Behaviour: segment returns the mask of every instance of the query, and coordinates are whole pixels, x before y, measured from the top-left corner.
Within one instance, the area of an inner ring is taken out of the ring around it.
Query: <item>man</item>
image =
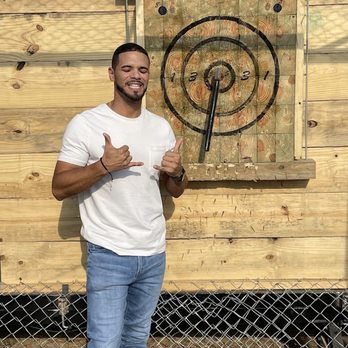
[[[163,180],[164,186],[171,196],[178,197],[182,194],[187,184],[184,168],[181,163],[180,150],[182,139],[175,139],[172,129],[166,120],[141,107],[141,102],[149,80],[149,57],[147,51],[137,44],[128,43],[116,48],[112,60],[112,66],[108,71],[110,80],[114,82],[114,99],[75,116],[66,128],[52,183],[52,194],[59,200],[78,193],[80,213],[82,222],[81,234],[88,241],[87,282],[88,318],[87,322],[88,348],[112,348],[121,347],[144,348],[148,339],[152,315],[156,307],[162,284],[165,266],[165,223],[159,187],[159,179]]]

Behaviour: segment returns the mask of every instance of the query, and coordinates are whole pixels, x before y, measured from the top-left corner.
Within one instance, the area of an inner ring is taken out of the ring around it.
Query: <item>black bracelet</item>
[[[180,183],[184,181],[185,174],[186,172],[183,166],[180,173],[178,176],[170,176],[171,179],[178,183]]]
[[[103,162],[102,157],[100,158],[100,162],[104,168],[110,176],[112,181],[113,181],[113,177],[112,174],[107,168]]]

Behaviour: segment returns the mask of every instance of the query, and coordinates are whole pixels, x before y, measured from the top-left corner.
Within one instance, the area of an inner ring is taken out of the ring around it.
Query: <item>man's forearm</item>
[[[62,200],[66,198],[76,194],[84,191],[88,189],[97,182],[103,177],[108,174],[99,161],[85,167],[80,167],[76,166],[68,169],[62,168],[62,163],[59,167],[59,161],[58,163],[53,177],[52,184],[52,192],[57,200]]]
[[[183,193],[185,189],[187,186],[188,180],[186,175],[184,176],[183,181],[179,182],[177,182],[167,175],[166,181],[165,182],[165,186],[168,193],[172,196],[176,198],[180,197]]]

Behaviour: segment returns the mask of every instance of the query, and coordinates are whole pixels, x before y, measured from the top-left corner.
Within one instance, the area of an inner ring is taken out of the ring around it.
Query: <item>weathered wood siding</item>
[[[112,97],[112,86],[107,77],[107,68],[114,48],[125,40],[125,11],[123,2],[104,0],[67,1],[63,0],[34,1],[30,0],[4,0],[0,6],[0,172],[0,247],[1,281],[9,284],[85,280],[85,244],[79,237],[80,221],[75,197],[58,203],[52,196],[50,190],[52,174],[64,129],[68,121],[79,111],[108,100]],[[346,115],[348,107],[348,3],[342,0],[310,0],[308,113],[307,144],[308,157],[316,161],[316,178],[308,181],[232,182],[192,182],[184,195],[175,200],[163,193],[164,208],[168,226],[168,258],[166,280],[185,281],[256,279],[348,279],[348,119]],[[135,5],[131,3],[128,13],[131,37],[135,36]]]

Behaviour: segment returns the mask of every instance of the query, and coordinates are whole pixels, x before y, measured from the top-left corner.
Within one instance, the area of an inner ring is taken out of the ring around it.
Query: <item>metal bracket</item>
[[[68,297],[69,289],[69,285],[67,284],[63,284],[62,287],[62,293],[57,300],[57,305],[59,313],[61,317],[61,324],[62,328],[66,330],[67,329],[70,327],[65,324],[65,319],[66,315],[69,311],[70,302]]]

